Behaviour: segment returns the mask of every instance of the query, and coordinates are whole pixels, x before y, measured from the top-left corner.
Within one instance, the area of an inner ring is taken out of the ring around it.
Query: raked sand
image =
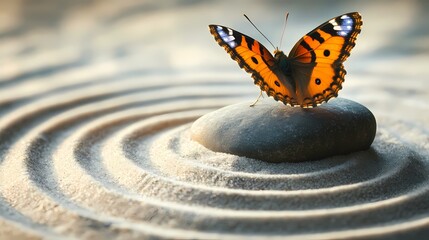
[[[323,3],[317,3],[310,19],[304,17],[304,6],[300,3],[268,4],[256,2],[251,6],[245,2],[206,2],[165,5],[153,2],[113,3],[100,2],[89,5],[72,2],[65,6],[47,2],[38,7],[3,1],[5,19],[0,27],[0,239],[130,239],[155,238],[227,239],[305,238],[309,239],[398,238],[421,238],[429,236],[429,120],[428,59],[426,15],[422,10],[429,7],[424,1],[377,1],[363,4],[350,2],[332,9],[325,9]],[[369,150],[310,162],[274,164],[211,151],[191,140],[189,130],[192,122],[204,114],[224,106],[254,99],[259,92],[250,79],[212,40],[206,25],[215,22],[252,31],[240,14],[245,10],[271,36],[281,30],[283,9],[289,9],[291,15],[284,46],[289,46],[304,33],[324,20],[346,11],[360,11],[364,20],[363,31],[346,65],[348,73],[340,95],[363,104],[375,114],[378,126],[374,142]],[[380,6],[390,13],[380,18]]]

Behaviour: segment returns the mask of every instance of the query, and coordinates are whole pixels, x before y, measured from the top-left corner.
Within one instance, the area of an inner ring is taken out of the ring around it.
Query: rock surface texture
[[[315,108],[306,109],[286,106],[269,98],[259,101],[254,107],[250,107],[250,101],[228,106],[207,114],[203,116],[192,125],[191,132],[192,139],[214,151],[221,152],[258,159],[269,162],[297,162],[320,159],[331,156],[345,154],[368,149],[373,141],[376,133],[376,120],[372,113],[364,106],[350,100],[338,98],[330,101]]]

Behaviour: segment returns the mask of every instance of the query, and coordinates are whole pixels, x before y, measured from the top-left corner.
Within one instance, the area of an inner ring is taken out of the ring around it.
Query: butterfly
[[[273,55],[260,43],[254,39],[228,27],[217,25],[209,25],[209,30],[220,46],[224,47],[233,60],[237,61],[240,67],[252,75],[255,85],[257,85],[270,96],[286,105],[295,106],[300,106],[304,108],[315,107],[338,95],[338,92],[342,87],[346,73],[343,63],[349,56],[358,35],[361,31],[362,21],[361,16],[357,11],[340,15],[322,24],[301,38],[294,46],[288,56],[282,51],[276,48]]]

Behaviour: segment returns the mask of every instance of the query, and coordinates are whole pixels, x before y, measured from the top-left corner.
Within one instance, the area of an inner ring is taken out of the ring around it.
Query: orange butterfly
[[[210,31],[217,41],[243,69],[252,74],[255,84],[276,100],[292,106],[298,105],[302,107],[314,107],[338,95],[346,74],[343,63],[350,54],[351,49],[355,46],[356,37],[361,31],[362,22],[360,14],[356,12],[341,15],[326,22],[307,34],[298,41],[287,56],[277,48],[274,52],[274,56],[261,44],[254,39],[230,28],[218,25],[209,25]]]

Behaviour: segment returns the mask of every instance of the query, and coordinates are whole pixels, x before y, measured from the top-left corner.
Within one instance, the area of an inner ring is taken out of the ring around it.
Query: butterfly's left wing
[[[257,85],[270,96],[274,97],[274,99],[293,106],[297,104],[295,94],[292,87],[285,78],[287,77],[280,71],[277,65],[276,60],[266,48],[256,40],[230,28],[218,25],[209,25],[210,32],[215,38],[219,45],[225,48],[225,49],[230,55],[232,59],[238,62],[239,66],[252,75],[255,84]]]
[[[350,54],[351,49],[355,46],[356,37],[360,33],[362,22],[360,14],[356,12],[341,15],[324,23],[300,39],[292,49],[289,55],[292,66],[292,76],[296,83],[298,98],[301,106],[306,107],[312,107],[324,102],[337,95],[342,86],[346,72],[342,64]]]

